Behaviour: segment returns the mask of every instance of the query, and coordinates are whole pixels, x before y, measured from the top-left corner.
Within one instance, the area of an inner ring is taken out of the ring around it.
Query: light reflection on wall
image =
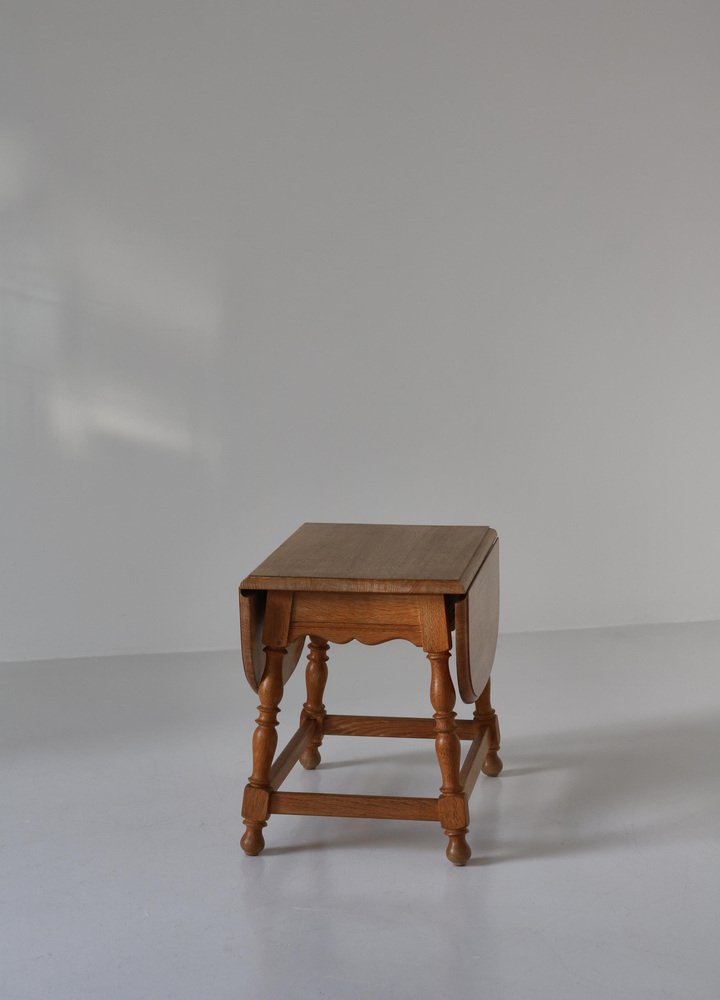
[[[218,294],[213,282],[213,261],[190,232],[184,240],[162,223],[145,217],[141,208],[91,185],[68,166],[42,130],[24,135],[0,131],[0,540],[6,572],[0,580],[0,659],[78,654],[113,648],[128,651],[196,645],[168,581],[206,577],[211,561],[206,525],[214,514],[226,439],[218,433],[220,406],[213,390],[223,358]],[[113,178],[122,193],[122,171]],[[203,602],[194,591],[193,606]]]
[[[103,401],[80,400],[58,393],[48,399],[48,413],[51,427],[58,439],[78,456],[93,444],[101,444],[103,435],[113,436],[123,440],[173,452],[189,452],[193,450],[201,454],[203,450],[199,442],[183,427],[141,410],[137,403],[122,404]]]
[[[219,313],[218,294],[207,271],[184,250],[111,216],[91,199],[53,184],[38,193],[32,186],[39,178],[24,143],[5,130],[0,133],[0,208],[4,222],[0,242],[0,446],[17,455],[59,449],[74,459],[88,458],[110,438],[206,462],[216,468],[221,457],[204,397],[205,374],[214,363],[218,348]]]

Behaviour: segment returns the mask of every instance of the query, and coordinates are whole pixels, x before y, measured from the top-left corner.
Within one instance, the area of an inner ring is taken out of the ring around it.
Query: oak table
[[[246,678],[259,697],[259,713],[252,741],[253,767],[243,797],[242,815],[246,830],[240,844],[247,855],[258,855],[264,847],[263,829],[272,813],[439,821],[448,838],[447,857],[455,865],[464,865],[472,854],[467,842],[469,798],[480,771],[493,778],[501,772],[499,723],[490,702],[490,676],[497,640],[499,603],[498,536],[490,527],[305,523],[242,581],[240,588],[241,647]],[[296,762],[311,770],[320,763],[320,746],[326,735],[434,738],[442,783],[438,798],[280,791],[281,786]],[[435,713],[431,719],[328,714],[323,703],[329,644],[355,640],[372,645],[401,637],[424,649],[430,663],[430,702]],[[276,758],[277,719],[284,686],[299,661],[306,638],[310,641],[306,673],[306,697],[297,731]],[[449,667],[454,631],[458,690],[462,700],[475,706],[472,720],[455,720],[456,693]],[[460,740],[471,741],[461,765]]]

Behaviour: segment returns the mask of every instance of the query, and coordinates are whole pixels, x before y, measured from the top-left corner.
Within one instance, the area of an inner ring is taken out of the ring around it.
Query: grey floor
[[[458,870],[444,860],[444,837],[434,824],[285,817],[271,818],[264,856],[246,859],[239,850],[240,812],[256,699],[244,681],[237,654],[173,655],[3,665],[0,728],[0,995],[3,1000],[151,1000],[465,997],[605,1000],[610,997],[716,1000],[720,993],[720,622],[503,636],[495,666],[495,699],[503,727],[505,771],[499,780],[480,778],[471,802],[473,860]],[[432,743],[329,737],[318,772],[292,771],[286,788],[434,795],[439,784]],[[347,646],[333,649],[326,701],[332,711],[426,715],[428,668],[421,654],[403,642],[378,647]],[[303,693],[299,669],[283,701],[281,740],[294,729]]]

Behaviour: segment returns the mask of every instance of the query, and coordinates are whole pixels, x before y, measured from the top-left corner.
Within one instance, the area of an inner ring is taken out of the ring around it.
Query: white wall
[[[0,32],[0,207],[2,519],[1,659],[235,646],[237,582],[302,520],[491,523],[503,536],[504,629],[513,630],[720,617],[719,323],[720,315],[720,6],[713,2],[319,2],[4,0]]]

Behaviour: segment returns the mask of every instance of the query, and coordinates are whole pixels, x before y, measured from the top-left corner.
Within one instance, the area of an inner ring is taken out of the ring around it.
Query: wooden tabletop
[[[465,526],[305,523],[260,564],[241,584],[242,590],[295,590],[314,591],[465,594],[497,538],[496,532],[486,526]]]

